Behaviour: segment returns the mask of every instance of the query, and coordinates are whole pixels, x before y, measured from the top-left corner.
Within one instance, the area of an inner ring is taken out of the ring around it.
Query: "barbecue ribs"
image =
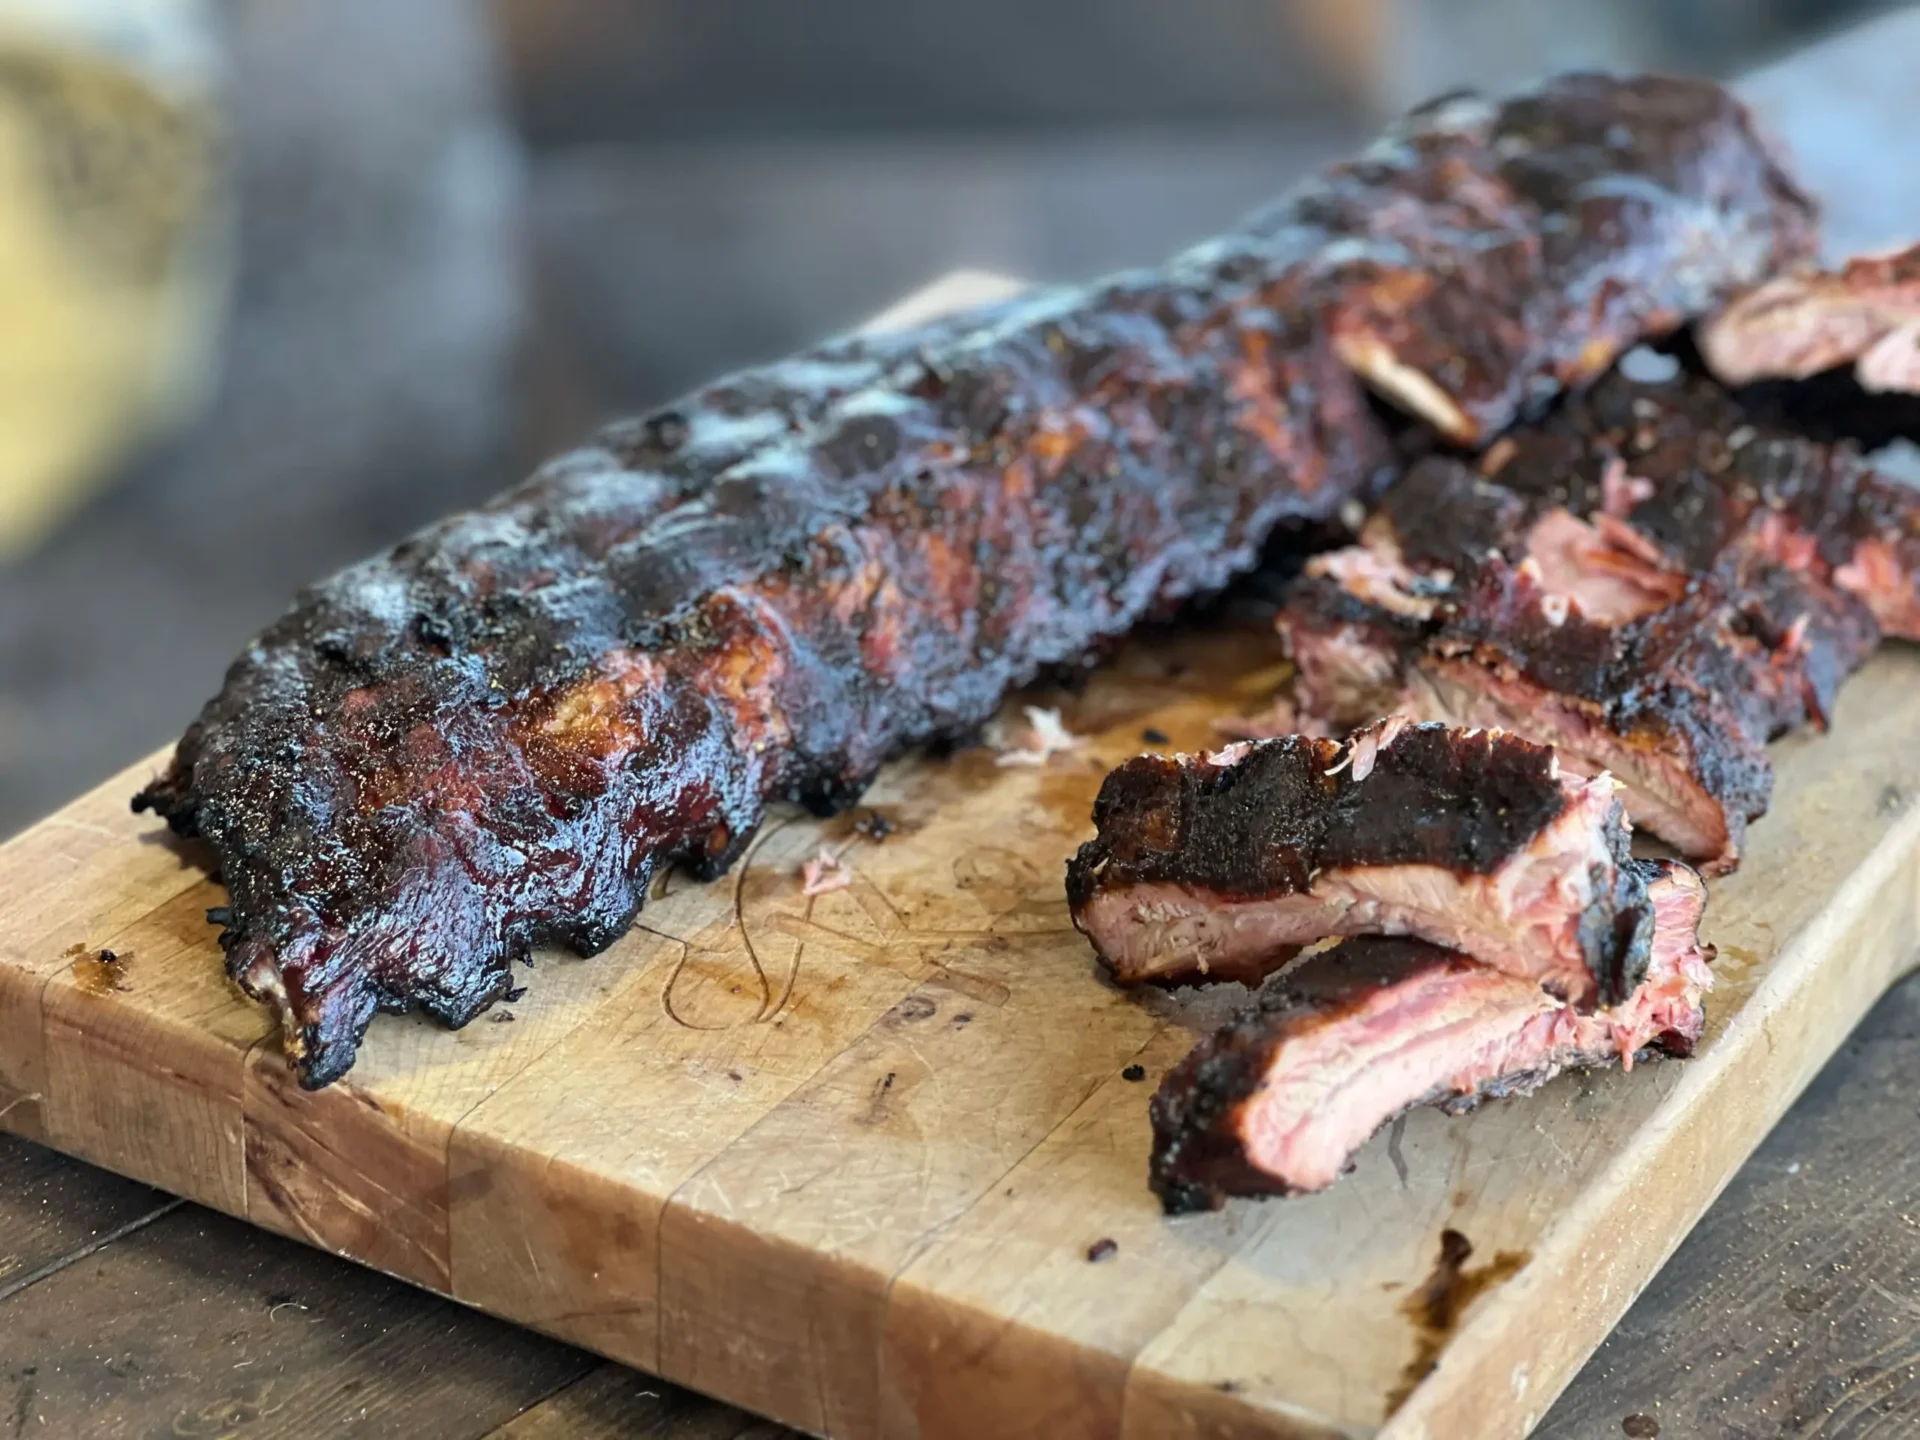
[[[1655,1052],[1689,1055],[1705,1024],[1701,1001],[1712,980],[1696,937],[1705,890],[1696,874],[1671,862],[1639,862],[1656,919],[1645,976],[1627,997],[1612,1006],[1587,1014],[1546,994],[1540,987],[1418,940],[1354,939],[1304,959],[1278,979],[1241,1018],[1207,1039],[1164,1079],[1151,1105],[1154,1140],[1149,1178],[1169,1214],[1218,1207],[1230,1195],[1285,1195],[1315,1192],[1334,1182],[1369,1135],[1410,1108],[1433,1103],[1457,1113],[1486,1099],[1530,1092],[1563,1070],[1619,1062],[1625,1067]]]
[[[1239,230],[1156,271],[1039,295],[886,340],[838,342],[799,360],[726,380],[557,462],[488,508],[441,524],[309,591],[238,659],[159,780],[134,801],[211,842],[231,898],[222,940],[234,980],[281,1014],[286,1048],[308,1087],[343,1075],[374,1012],[415,1007],[460,1026],[508,989],[510,961],[547,942],[596,953],[628,928],[657,869],[678,861],[712,877],[739,857],[774,799],[830,811],[852,802],[890,754],[977,729],[1006,691],[1229,579],[1282,523],[1322,520],[1373,489],[1385,452],[1353,370],[1464,441],[1482,438],[1566,385],[1586,382],[1638,336],[1661,332],[1813,252],[1812,209],[1733,99],[1706,82],[1572,76],[1505,104],[1458,96],[1420,110],[1360,159],[1335,167]]]
[[[1330,936],[1409,935],[1466,952],[1483,963],[1584,1007],[1625,997],[1642,979],[1653,929],[1644,872],[1629,861],[1629,831],[1611,779],[1563,775],[1551,750],[1495,731],[1463,731],[1391,717],[1338,742],[1298,736],[1243,742],[1209,757],[1139,756],[1110,773],[1095,803],[1096,834],[1069,863],[1067,888],[1074,919],[1120,984],[1232,979],[1255,983],[1308,945]]]
[[[1542,423],[1507,435],[1476,467],[1438,455],[1419,462],[1388,494],[1354,547],[1315,558],[1278,620],[1299,671],[1291,697],[1296,721],[1336,729],[1389,710],[1453,724],[1497,725],[1556,746],[1568,767],[1620,778],[1635,822],[1715,870],[1734,866],[1747,822],[1765,811],[1772,784],[1765,743],[1799,724],[1824,724],[1840,682],[1868,656],[1881,633],[1920,637],[1920,497],[1866,465],[1851,446],[1821,444],[1756,422],[1717,385],[1677,371],[1656,383],[1611,375]]]

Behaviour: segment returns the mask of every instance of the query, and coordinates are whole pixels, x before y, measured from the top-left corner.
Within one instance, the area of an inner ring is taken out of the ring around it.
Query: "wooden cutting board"
[[[846,1436],[1130,1436],[1518,1433],[1538,1416],[1809,1077],[1914,953],[1920,833],[1920,656],[1889,652],[1845,690],[1834,732],[1778,745],[1779,792],[1739,874],[1714,885],[1707,929],[1720,951],[1708,1038],[1695,1060],[1571,1078],[1457,1121],[1422,1111],[1363,1150],[1356,1171],[1322,1196],[1167,1221],[1145,1188],[1148,1094],[1228,997],[1125,996],[1104,985],[1065,913],[1061,876],[1103,773],[1159,731],[1177,749],[1208,746],[1215,717],[1251,708],[1273,684],[1271,642],[1253,632],[1142,642],[1077,697],[1049,695],[1087,745],[1039,770],[1000,768],[989,750],[892,767],[856,815],[825,823],[778,815],[734,875],[707,887],[671,879],[629,939],[592,962],[542,955],[524,997],[459,1033],[382,1017],[347,1081],[314,1095],[292,1086],[266,1015],[227,986],[204,911],[224,899],[186,848],[126,806],[155,756],[0,849],[0,1125],[814,1432]],[[1446,1229],[1470,1240],[1454,1324],[1436,1330],[1427,1304]],[[808,899],[796,872],[824,844],[852,866],[850,889]],[[872,810],[898,827],[876,842],[853,823]]]
[[[1142,640],[1077,696],[1046,696],[1087,743],[1041,770],[1000,768],[986,750],[893,766],[856,814],[828,824],[777,815],[736,873],[711,886],[667,881],[630,938],[592,962],[542,955],[523,997],[459,1033],[381,1017],[348,1081],[312,1096],[292,1086],[267,1017],[228,986],[204,911],[225,901],[192,852],[126,806],[163,757],[143,761],[0,849],[0,1126],[812,1431],[850,1437],[1498,1436],[1530,1427],[1794,1096],[1915,952],[1920,883],[1920,655],[1890,649],[1846,688],[1833,732],[1776,745],[1778,792],[1738,874],[1713,886],[1706,933],[1721,951],[1707,1037],[1694,1061],[1572,1077],[1458,1120],[1422,1111],[1366,1146],[1353,1173],[1324,1195],[1167,1221],[1145,1188],[1148,1094],[1235,995],[1125,996],[1105,986],[1065,914],[1062,875],[1104,771],[1161,734],[1172,749],[1209,747],[1216,717],[1256,707],[1276,682],[1271,638],[1254,632]],[[1759,76],[1751,85],[1833,195],[1855,241],[1901,196],[1900,178],[1856,165],[1903,96],[1920,16],[1910,16]],[[797,872],[824,844],[853,867],[850,889],[808,899]],[[889,320],[963,302],[992,281],[953,280]],[[1473,1247],[1454,1271],[1440,1263],[1448,1230]],[[872,810],[897,827],[879,842],[854,825]]]

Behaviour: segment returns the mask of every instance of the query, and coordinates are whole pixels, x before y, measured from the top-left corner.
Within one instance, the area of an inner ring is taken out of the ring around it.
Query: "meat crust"
[[[1373,488],[1387,456],[1347,360],[1395,393],[1378,360],[1424,375],[1474,433],[1506,422],[1524,402],[1590,376],[1616,349],[1804,256],[1812,210],[1726,92],[1702,82],[1568,77],[1504,105],[1461,97],[1419,111],[1361,159],[1337,166],[1233,233],[1155,271],[1044,293],[889,339],[840,341],[783,365],[729,378],[550,465],[521,488],[312,589],[240,656],[158,780],[134,801],[211,842],[230,890],[227,966],[242,989],[279,1009],[287,1049],[309,1087],[345,1074],[374,1011],[416,1008],[460,1026],[510,987],[509,962],[548,942],[594,954],[625,932],[662,865],[716,876],[743,853],[770,802],[793,800],[827,813],[851,802],[891,754],[976,731],[1007,691],[1248,568],[1276,526],[1325,519]]]
[[[1469,94],[1444,97],[1416,111],[1397,134],[1291,210],[1317,234],[1317,287],[1337,352],[1381,393],[1459,444],[1483,444],[1563,387],[1579,387],[1599,376],[1634,342],[1718,307],[1730,273],[1766,273],[1814,252],[1814,210],[1737,100],[1711,84],[1684,80],[1620,80],[1586,73],[1560,77],[1531,95],[1499,105]],[[1318,238],[1362,233],[1371,241],[1364,250]],[[1643,267],[1621,262],[1635,251],[1658,259]]]

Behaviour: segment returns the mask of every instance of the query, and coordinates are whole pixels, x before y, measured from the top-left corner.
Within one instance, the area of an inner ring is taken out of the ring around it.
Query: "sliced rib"
[[[1302,725],[1331,730],[1392,710],[1452,725],[1498,726],[1557,747],[1567,767],[1621,779],[1634,821],[1714,871],[1736,865],[1746,824],[1765,810],[1772,785],[1765,744],[1800,724],[1824,724],[1840,682],[1872,652],[1881,617],[1910,627],[1920,549],[1920,505],[1848,451],[1757,428],[1707,381],[1639,384],[1614,376],[1546,423],[1508,435],[1477,470],[1442,456],[1420,461],[1386,496],[1355,547],[1314,558],[1278,619],[1297,672],[1290,701]]]
[[[1698,341],[1701,353],[1716,375],[1728,384],[1740,385],[1771,378],[1802,380],[1834,367],[1851,366],[1861,387],[1870,393],[1920,393],[1920,244],[1905,249],[1854,258],[1836,270],[1808,270],[1777,277],[1734,299],[1725,309],[1699,327]]]
[[[1563,774],[1551,751],[1497,731],[1463,731],[1394,717],[1337,742],[1300,735],[1238,744],[1211,756],[1138,756],[1110,774],[1095,804],[1096,835],[1070,862],[1067,887],[1074,918],[1118,983],[1258,980],[1321,938],[1367,934],[1410,935],[1459,950],[1585,1007],[1626,994],[1644,970],[1652,925],[1641,872],[1628,865],[1628,828],[1611,778]]]
[[[1620,1062],[1626,1068],[1653,1052],[1689,1055],[1705,1024],[1702,998],[1712,981],[1697,934],[1705,891],[1696,874],[1673,862],[1633,862],[1651,873],[1646,883],[1656,919],[1646,975],[1623,1001],[1587,1014],[1537,987],[1449,950],[1407,939],[1353,939],[1303,959],[1276,980],[1245,1015],[1205,1041],[1165,1078],[1153,1101],[1152,1185],[1170,1214],[1217,1207],[1230,1195],[1294,1195],[1322,1190],[1344,1172],[1352,1156],[1380,1127],[1417,1105],[1439,1104],[1456,1113],[1489,1098],[1529,1093],[1563,1070]]]

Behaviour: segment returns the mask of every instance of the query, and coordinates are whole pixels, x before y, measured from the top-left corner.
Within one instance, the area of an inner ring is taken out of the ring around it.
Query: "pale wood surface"
[[[844,1434],[1361,1434],[1378,1429],[1420,1346],[1400,1306],[1431,1270],[1443,1225],[1470,1235],[1476,1266],[1508,1257],[1518,1273],[1483,1294],[1388,1428],[1396,1435],[1500,1434],[1530,1426],[1739,1163],[1914,949],[1920,662],[1887,654],[1845,692],[1836,733],[1778,746],[1781,789],[1741,874],[1715,888],[1708,929],[1724,954],[1708,1040],[1694,1063],[1557,1082],[1539,1097],[1452,1122],[1426,1113],[1366,1149],[1357,1172],[1323,1198],[1164,1222],[1143,1188],[1146,1093],[1205,1018],[1180,1000],[1113,996],[1064,922],[1059,875],[1102,769],[1139,748],[1148,724],[1195,748],[1220,710],[1249,704],[1272,654],[1248,637],[1142,645],[1063,708],[1090,745],[1039,773],[998,770],[982,752],[895,767],[871,798],[906,828],[878,847],[837,826],[785,819],[730,881],[662,895],[632,938],[596,962],[544,959],[511,1023],[483,1021],[458,1036],[383,1018],[350,1082],[316,1098],[288,1086],[261,1019],[220,981],[210,932],[192,919],[214,896],[186,854],[124,811],[130,773],[0,850],[0,1124],[808,1428]],[[806,901],[793,872],[820,842],[853,844],[854,890]],[[126,957],[104,971],[86,955],[102,947]],[[1099,1238],[1119,1248],[1097,1265],[1086,1251]]]

